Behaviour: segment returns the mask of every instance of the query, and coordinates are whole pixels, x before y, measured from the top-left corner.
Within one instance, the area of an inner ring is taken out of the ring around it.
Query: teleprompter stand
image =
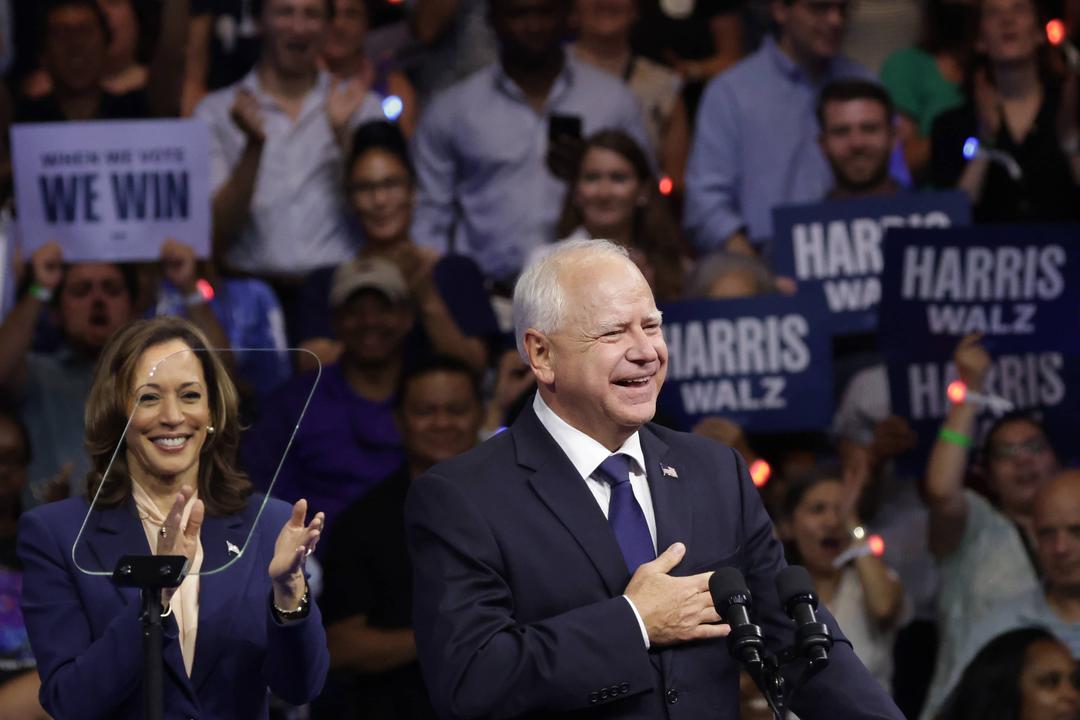
[[[141,592],[142,607],[140,617],[142,629],[144,656],[144,720],[163,720],[163,636],[161,590],[179,586],[187,572],[188,562],[187,557],[176,555],[125,555],[120,558],[112,576],[113,581],[120,587],[138,587]]]

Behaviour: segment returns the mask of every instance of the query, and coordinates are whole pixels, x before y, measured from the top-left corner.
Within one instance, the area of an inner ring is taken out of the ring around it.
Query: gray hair
[[[527,364],[529,360],[524,343],[525,332],[531,327],[547,335],[560,327],[565,315],[566,305],[564,292],[560,282],[560,274],[564,267],[599,257],[620,258],[630,263],[627,249],[608,240],[586,239],[564,240],[546,248],[528,265],[516,283],[513,296],[513,316],[516,346],[521,357]]]

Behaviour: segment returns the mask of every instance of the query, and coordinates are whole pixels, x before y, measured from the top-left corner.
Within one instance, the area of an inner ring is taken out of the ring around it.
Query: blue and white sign
[[[950,360],[958,340],[970,333],[983,333],[982,343],[994,361],[983,391],[1006,399],[1013,407],[1041,412],[1051,432],[1075,433],[1075,420],[1080,414],[1080,260],[1080,226],[996,226],[942,230],[891,230],[886,243],[879,339],[888,367],[893,412],[910,419],[927,448],[948,410],[947,385],[958,376]],[[1056,444],[1062,449],[1076,446],[1074,437]],[[984,412],[983,425],[993,422],[992,414]]]
[[[723,416],[741,425],[745,430],[755,432],[777,432],[823,428],[829,425],[833,409],[831,348],[824,304],[818,297],[770,296],[750,299],[691,301],[663,305],[663,327],[670,354],[667,378],[659,399],[658,414],[684,430],[706,416]]]
[[[881,295],[880,275],[884,266],[883,239],[891,228],[914,227],[939,228],[968,225],[971,217],[970,204],[962,192],[939,193],[899,194],[894,196],[831,201],[815,204],[777,207],[773,212],[775,233],[771,266],[777,274],[793,278],[802,292],[822,294],[831,315],[832,330],[836,334],[874,332],[877,321],[877,308]]]
[[[108,121],[31,124],[17,124],[11,130],[16,199],[23,256],[28,258],[37,248],[55,239],[62,247],[65,261],[130,261],[159,259],[162,242],[172,237],[194,248],[201,258],[210,255],[209,135],[204,123],[193,120],[156,120],[152,121]]]

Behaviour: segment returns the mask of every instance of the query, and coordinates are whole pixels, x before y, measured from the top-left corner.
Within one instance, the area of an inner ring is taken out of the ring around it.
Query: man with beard
[[[893,125],[894,108],[889,96],[881,85],[861,80],[844,80],[831,83],[822,90],[817,109],[817,116],[820,127],[819,144],[833,172],[835,183],[827,198],[834,199],[893,195],[899,190],[899,186],[889,175],[889,163],[896,137]]]
[[[329,296],[335,334],[344,346],[339,362],[324,368],[317,382],[316,371],[297,375],[272,394],[263,409],[261,419],[245,437],[244,458],[247,471],[256,487],[267,490],[314,384],[318,383],[271,493],[294,502],[302,497],[325,513],[327,529],[332,527],[339,513],[399,467],[404,458],[393,411],[395,392],[403,369],[405,342],[416,318],[406,282],[397,266],[383,258],[355,259],[339,266],[333,275]]]
[[[30,259],[30,287],[0,326],[0,387],[14,400],[35,452],[27,470],[28,479],[23,496],[26,509],[43,501],[50,482],[58,477],[67,477],[72,493],[81,491],[90,461],[84,449],[83,411],[90,388],[94,365],[102,347],[114,331],[131,319],[137,283],[132,268],[110,263],[63,264],[60,248],[52,242],[36,250]],[[32,352],[35,329],[42,311],[50,307],[61,330],[62,344],[55,353]]]

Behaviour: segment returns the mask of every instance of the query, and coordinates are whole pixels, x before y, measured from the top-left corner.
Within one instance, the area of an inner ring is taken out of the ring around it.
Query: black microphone
[[[714,572],[709,581],[710,592],[715,608],[731,629],[728,639],[729,650],[732,656],[745,665],[756,680],[762,668],[764,645],[762,631],[759,626],[752,623],[749,617],[749,608],[752,603],[751,594],[741,573],[736,568],[724,567]]]
[[[787,614],[796,623],[796,651],[809,660],[810,670],[817,671],[823,669],[828,663],[828,652],[833,642],[828,626],[817,620],[815,610],[818,604],[818,599],[808,572],[801,566],[789,566],[777,574],[776,583],[778,595]]]

